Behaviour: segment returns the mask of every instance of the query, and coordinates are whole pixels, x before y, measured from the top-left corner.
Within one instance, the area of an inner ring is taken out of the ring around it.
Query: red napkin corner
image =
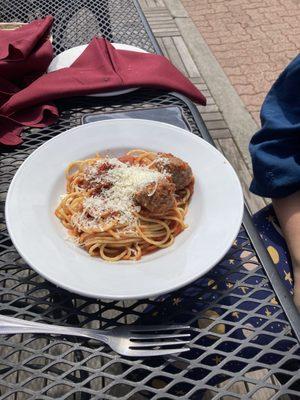
[[[57,99],[103,92],[108,92],[136,87],[141,88],[154,88],[178,92],[190,98],[201,105],[206,105],[206,99],[193,83],[180,72],[166,57],[154,54],[135,52],[124,50],[117,50],[105,39],[95,37],[76,61],[68,68],[63,68],[44,75],[22,90],[16,93],[4,104],[0,108],[0,114],[8,117],[18,125],[43,127],[51,124],[58,116],[56,107],[48,103]],[[4,130],[0,138],[0,142],[5,140],[6,134],[11,132]]]
[[[53,57],[53,50],[52,45],[49,39],[50,32],[53,22],[53,16],[47,16],[43,19],[39,19],[13,30],[0,29],[0,107],[15,94],[29,85],[46,71]],[[15,145],[22,142],[20,136],[23,126],[16,122],[16,120],[4,114],[0,110],[0,144]]]
[[[44,41],[49,39],[49,34],[51,27],[53,23],[53,16],[47,16],[43,19],[34,20],[30,23],[13,30],[0,30],[0,39],[1,43],[0,52],[0,60],[13,61],[18,61],[25,60],[32,52],[35,47],[40,41]]]

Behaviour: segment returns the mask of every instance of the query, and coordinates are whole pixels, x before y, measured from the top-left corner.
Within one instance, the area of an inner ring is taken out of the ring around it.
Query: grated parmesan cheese
[[[160,164],[164,166],[165,166],[170,164],[170,161],[168,157],[164,157],[160,155],[158,155],[149,165],[148,167],[151,167],[156,164]]]
[[[155,158],[154,162],[156,163],[160,163],[161,164],[166,165],[170,164],[170,159],[167,157],[166,157],[159,155],[159,156]]]
[[[104,164],[107,163],[115,167],[123,167],[121,166],[125,164],[121,162],[116,158],[112,158],[106,157],[105,158],[98,160],[93,164],[88,166],[85,168],[84,172],[88,181],[97,183],[102,182],[103,178],[100,173],[100,176],[99,174],[99,167]]]
[[[88,217],[85,211],[81,212],[83,213],[77,213],[73,215],[71,221],[73,225],[80,229],[97,229],[99,226],[99,222],[97,219],[93,219],[89,218]]]
[[[134,194],[149,184],[155,183],[154,189],[149,196],[153,195],[157,187],[158,181],[167,176],[167,173],[157,171],[145,166],[130,165],[122,162],[115,158],[105,158],[86,168],[85,173],[88,180],[92,183],[111,183],[110,187],[101,191],[99,195],[86,198],[83,203],[83,212],[73,215],[72,223],[79,228],[91,229],[103,226],[112,220],[117,219],[118,224],[135,226],[137,219],[134,213],[138,213],[142,208],[134,203]],[[99,172],[99,168],[104,162],[114,166],[114,168]],[[106,212],[108,217],[104,216]]]
[[[155,185],[152,191],[146,195],[148,195],[148,197],[149,197],[153,196],[157,189],[158,184],[158,180],[157,182],[156,180]]]

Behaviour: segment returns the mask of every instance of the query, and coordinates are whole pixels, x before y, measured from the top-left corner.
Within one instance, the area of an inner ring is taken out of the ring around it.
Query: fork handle
[[[0,315],[0,335],[5,334],[37,333],[43,333],[56,335],[75,336],[89,338],[101,341],[101,342],[108,343],[109,337],[110,336],[107,331],[89,329],[48,324],[24,320],[17,318]]]

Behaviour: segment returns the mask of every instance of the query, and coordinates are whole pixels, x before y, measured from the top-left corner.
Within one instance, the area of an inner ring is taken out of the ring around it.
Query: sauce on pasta
[[[194,180],[191,168],[186,162],[168,153],[156,153],[138,149],[132,150],[118,158],[96,156],[90,159],[75,161],[68,166],[66,172],[67,185],[65,195],[63,195],[57,208],[55,214],[68,231],[71,238],[91,255],[108,261],[129,260],[138,260],[143,256],[159,249],[171,246],[176,236],[187,227],[184,221],[190,199],[193,192]]]

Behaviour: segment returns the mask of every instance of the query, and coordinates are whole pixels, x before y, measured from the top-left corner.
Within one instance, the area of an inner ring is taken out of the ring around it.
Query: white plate
[[[239,230],[243,212],[243,196],[239,181],[232,167],[219,151],[203,140],[187,131],[171,125],[153,121],[132,119],[120,119],[94,122],[71,129],[50,140],[40,147],[27,158],[16,173],[9,188],[6,203],[6,222],[12,241],[19,252],[29,265],[45,278],[59,286],[82,295],[97,298],[126,299],[151,297],[174,290],[191,282],[205,274],[222,258],[230,247]],[[170,152],[188,162],[192,168],[195,178],[195,189],[186,219],[189,227],[176,238],[172,246],[143,257],[139,262],[127,261],[111,263],[89,256],[85,251],[66,239],[67,234],[60,222],[54,215],[54,211],[59,201],[59,196],[65,192],[65,182],[64,169],[72,161],[89,157],[98,152],[118,156],[134,148],[141,148],[155,151]]]
[[[64,68],[70,67],[75,61],[83,52],[87,48],[87,44],[71,48],[61,53],[54,58],[50,64],[47,71],[48,73]],[[124,94],[129,93],[138,89],[139,88],[131,88],[117,91],[94,94],[87,95],[93,97],[102,97],[115,96]],[[147,51],[137,47],[131,45],[116,43],[112,43],[113,47],[119,50],[125,50],[139,52],[143,53],[147,53]]]

